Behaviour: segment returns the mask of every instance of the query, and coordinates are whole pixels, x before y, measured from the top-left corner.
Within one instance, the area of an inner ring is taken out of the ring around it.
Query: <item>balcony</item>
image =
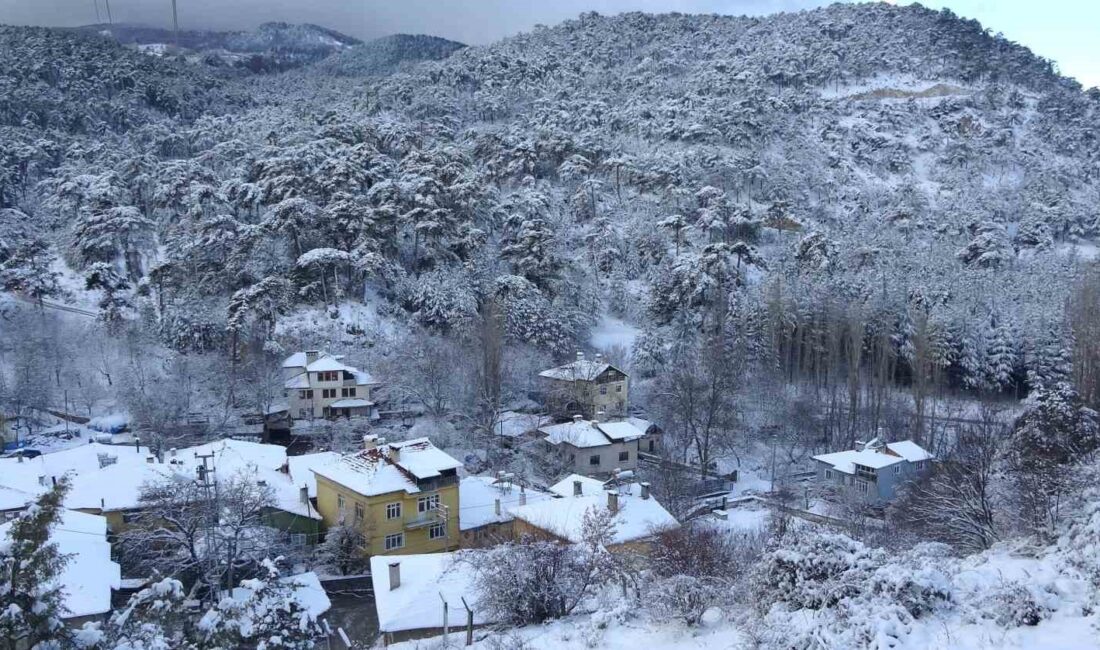
[[[415,513],[405,517],[404,526],[407,529],[418,529],[430,526],[435,524],[444,522],[442,515],[437,509],[422,513]]]

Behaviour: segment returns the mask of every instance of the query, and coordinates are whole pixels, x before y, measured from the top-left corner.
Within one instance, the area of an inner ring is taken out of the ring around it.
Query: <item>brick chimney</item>
[[[391,562],[388,566],[389,588],[391,591],[397,589],[400,585],[400,562]]]

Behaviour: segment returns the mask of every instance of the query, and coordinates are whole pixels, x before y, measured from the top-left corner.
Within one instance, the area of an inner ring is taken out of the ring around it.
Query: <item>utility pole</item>
[[[204,495],[205,516],[204,529],[204,536],[207,547],[204,562],[205,579],[211,591],[207,596],[212,604],[217,602],[220,588],[220,581],[217,577],[217,570],[218,558],[216,552],[216,529],[218,521],[217,488],[214,476],[215,469],[213,464],[214,454],[212,452],[205,455],[195,454],[195,458],[199,459],[202,464],[197,467],[197,482]]]
[[[105,3],[108,20],[109,25],[113,25],[113,21],[111,12],[110,7],[109,0],[104,0]]]
[[[101,18],[98,6],[98,0],[93,0],[96,16],[96,22],[98,25],[101,21]]]
[[[177,0],[172,0],[172,4],[173,22],[175,38],[175,44],[177,48],[180,46],[179,37],[178,15],[177,12]]]

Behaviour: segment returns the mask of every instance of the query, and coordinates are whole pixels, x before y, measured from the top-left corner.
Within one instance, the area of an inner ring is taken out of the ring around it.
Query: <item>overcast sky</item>
[[[247,29],[266,21],[313,22],[365,39],[396,33],[426,33],[480,45],[529,28],[536,24],[553,25],[590,9],[606,14],[630,11],[741,14],[762,14],[828,5],[831,0],[178,0],[180,28]],[[1035,53],[1054,60],[1064,74],[1076,77],[1086,86],[1100,86],[1100,0],[925,0],[924,5],[937,8],[948,6],[959,15],[980,20],[983,25],[1031,48]],[[105,22],[108,1],[114,21],[166,26],[171,25],[171,0],[0,0],[0,23],[73,26],[96,22],[98,9],[101,21]]]

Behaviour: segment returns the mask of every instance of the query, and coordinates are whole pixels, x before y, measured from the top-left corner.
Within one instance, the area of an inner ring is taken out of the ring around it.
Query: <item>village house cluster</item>
[[[660,463],[662,429],[630,411],[628,375],[598,355],[590,360],[580,353],[574,361],[539,373],[545,410],[541,413],[514,413],[500,423],[502,443],[555,461],[559,480],[541,490],[532,479],[505,472],[467,476],[463,463],[441,450],[427,437],[389,441],[376,434],[363,435],[360,448],[347,454],[325,451],[289,456],[285,446],[229,439],[179,449],[153,450],[138,443],[123,446],[90,441],[52,454],[0,458],[0,518],[19,511],[63,477],[71,484],[56,542],[76,557],[63,578],[81,585],[66,596],[72,623],[93,619],[108,613],[112,594],[124,585],[119,565],[111,559],[111,541],[141,517],[143,486],[159,482],[203,480],[213,470],[218,481],[234,475],[270,489],[276,498],[264,515],[264,524],[280,532],[291,546],[311,547],[336,527],[352,527],[365,542],[361,553],[369,559],[380,628],[386,643],[436,634],[448,627],[493,622],[465,612],[459,603],[472,597],[469,564],[458,561],[462,553],[526,538],[581,544],[586,515],[604,512],[614,524],[608,551],[647,554],[655,535],[681,525],[638,477],[645,463]],[[286,403],[273,411],[292,421],[343,418],[378,419],[379,383],[368,373],[343,363],[343,357],[318,351],[292,353],[282,364]],[[933,456],[912,441],[884,442],[877,438],[850,450],[814,456],[817,484],[824,492],[878,506],[894,498],[902,483],[930,473]],[[312,585],[317,576],[301,578]]]

